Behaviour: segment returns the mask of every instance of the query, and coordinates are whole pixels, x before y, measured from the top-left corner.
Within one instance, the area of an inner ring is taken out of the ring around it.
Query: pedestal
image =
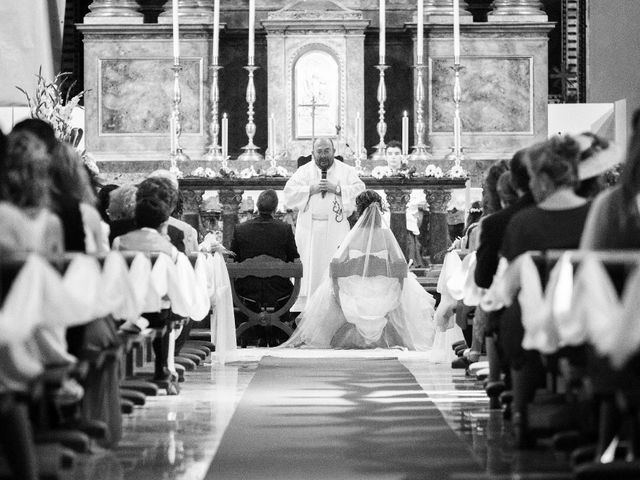
[[[139,12],[139,4],[134,0],[94,0],[89,7],[90,12],[84,18],[84,23],[89,24],[142,24],[144,20],[143,14]]]
[[[218,193],[220,203],[222,207],[223,235],[223,245],[229,249],[235,227],[238,222],[239,211],[244,191],[236,189],[221,189]]]
[[[390,188],[384,190],[390,209],[390,227],[396,238],[407,260],[408,260],[407,236],[406,219],[406,207],[410,198],[411,190],[399,188]]]
[[[199,0],[179,0],[178,5],[180,23],[212,23],[213,13],[211,7],[205,7]],[[159,15],[158,19],[158,23],[172,23],[172,0],[167,0],[164,7],[164,12]]]
[[[447,217],[446,209],[452,195],[450,190],[442,187],[432,187],[424,190],[430,213],[429,220],[429,234],[428,249],[432,263],[442,263],[447,250],[450,244],[448,232]]]
[[[453,23],[453,0],[425,0],[424,5],[424,13],[426,18],[429,23]],[[459,4],[460,8],[460,23],[472,23],[473,21],[472,14],[467,9],[468,6],[466,0],[460,0]]]
[[[489,13],[487,18],[489,22],[545,22],[549,19],[543,9],[542,1],[538,0],[495,0],[493,3],[493,11]]]

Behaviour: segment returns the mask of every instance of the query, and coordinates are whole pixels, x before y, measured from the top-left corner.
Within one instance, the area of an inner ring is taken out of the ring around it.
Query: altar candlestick
[[[254,66],[255,48],[255,0],[249,0],[249,33],[248,60],[248,66]]]
[[[220,0],[214,0],[214,10],[213,33],[213,41],[212,56],[213,58],[212,65],[216,66],[218,65],[219,49],[219,36],[220,4]]]
[[[409,121],[407,111],[404,110],[402,120],[402,154],[405,158],[408,154]]]
[[[417,64],[420,65],[423,63],[423,57],[424,35],[424,7],[423,0],[417,0],[417,47]]]
[[[223,113],[221,130],[222,132],[222,152],[223,162],[226,162],[228,155],[228,118],[226,113]]]
[[[170,152],[172,155],[175,154],[176,150],[175,143],[175,120],[173,116],[171,116],[169,121],[170,125],[169,124],[170,132]]]
[[[268,128],[268,143],[269,143],[268,147],[270,152],[272,156],[275,156],[275,122],[274,115],[272,114],[269,119]]]
[[[459,4],[459,0],[454,0],[453,5],[453,23],[454,45],[454,64],[460,64],[460,27]]]
[[[379,64],[384,66],[385,62],[385,48],[386,26],[386,21],[385,6],[386,0],[380,0],[379,7]]]
[[[179,15],[178,0],[172,0],[172,14],[173,36],[173,48],[174,64],[177,65],[179,64],[180,53],[179,36]]]

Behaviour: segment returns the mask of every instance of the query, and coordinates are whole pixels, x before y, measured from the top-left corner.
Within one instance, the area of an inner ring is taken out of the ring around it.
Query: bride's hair
[[[365,190],[356,197],[356,211],[359,218],[363,213],[372,203],[377,202],[380,209],[383,213],[385,211],[382,206],[382,199],[380,195],[376,192],[372,190]]]

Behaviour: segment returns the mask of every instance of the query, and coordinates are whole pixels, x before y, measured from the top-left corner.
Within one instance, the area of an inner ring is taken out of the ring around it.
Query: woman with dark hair
[[[66,250],[93,253],[100,253],[108,250],[108,233],[102,228],[100,215],[94,206],[96,201],[95,194],[82,160],[78,153],[71,145],[61,142],[54,149],[53,160],[50,165],[51,185],[51,197],[54,210],[59,216],[63,223]]]
[[[6,139],[6,148],[4,154],[0,156],[0,217],[3,227],[0,231],[0,251],[6,252],[17,251],[35,251],[47,254],[56,254],[64,251],[64,244],[62,226],[58,217],[49,210],[50,201],[49,192],[50,179],[49,174],[50,156],[44,142],[28,131],[16,131],[10,133]]]
[[[484,214],[487,215],[494,213],[502,209],[498,193],[498,181],[500,176],[506,171],[508,171],[508,162],[504,160],[500,160],[490,166],[485,177],[482,193],[482,206]]]
[[[381,196],[374,191],[367,190],[356,197],[356,208],[359,218],[332,258],[328,274],[308,302],[298,321],[298,327],[284,347],[354,349],[385,348],[397,347],[425,351],[432,350],[436,333],[433,317],[434,298],[421,287],[414,275],[409,273],[405,258],[393,234],[382,217]]]
[[[510,262],[526,251],[554,249],[574,249],[578,247],[589,208],[587,200],[577,195],[574,190],[578,184],[578,164],[580,156],[580,145],[572,136],[555,136],[526,150],[526,161],[530,179],[529,183],[536,205],[520,211],[513,216],[507,227],[501,250],[502,255]],[[525,350],[522,346],[524,330],[518,301],[514,303],[502,317],[500,325],[500,341],[510,366],[514,395],[513,402],[514,424],[519,425],[521,431],[526,431],[527,404],[533,400],[536,388],[545,386],[545,373],[539,352],[532,350]]]
[[[626,162],[617,185],[599,195],[594,201],[588,216],[580,245],[581,248],[597,250],[602,249],[640,249],[640,109],[633,112],[632,135],[627,152]]]

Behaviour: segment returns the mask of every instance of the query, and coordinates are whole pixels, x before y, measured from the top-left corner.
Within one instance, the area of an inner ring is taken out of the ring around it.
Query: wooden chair
[[[266,255],[261,255],[236,263],[227,263],[227,268],[231,282],[231,288],[234,305],[247,316],[248,320],[240,325],[236,330],[236,338],[239,339],[244,332],[253,327],[259,325],[268,328],[275,327],[285,332],[289,337],[294,331],[279,319],[288,311],[297,299],[300,291],[303,268],[301,263],[285,262],[279,259]],[[291,295],[284,305],[279,308],[275,306],[262,306],[262,312],[255,312],[248,307],[238,294],[235,288],[235,280],[251,276],[261,278],[275,277],[294,278],[294,287]]]

